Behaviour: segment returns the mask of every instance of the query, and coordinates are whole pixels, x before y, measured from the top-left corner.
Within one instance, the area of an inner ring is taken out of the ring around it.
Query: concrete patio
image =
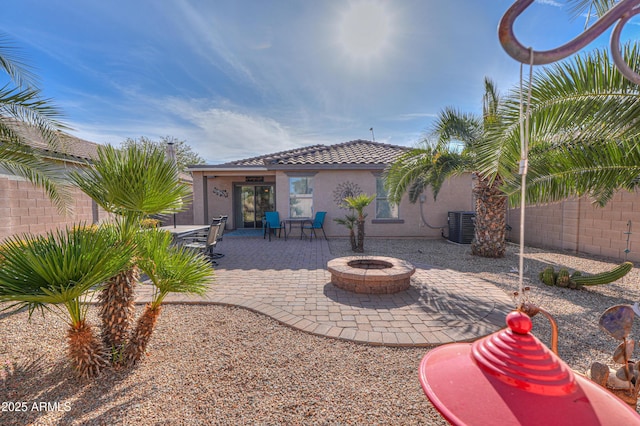
[[[472,341],[503,328],[506,314],[515,307],[512,299],[492,284],[470,274],[418,264],[409,290],[389,295],[370,295],[350,293],[333,286],[326,264],[332,257],[328,244],[324,239],[300,240],[295,235],[287,240],[275,238],[270,242],[262,238],[226,236],[216,249],[225,254],[215,268],[215,282],[205,297],[170,294],[165,303],[190,304],[218,304],[242,307],[268,316],[288,326],[313,334],[375,345],[398,346],[431,346],[460,341]],[[153,289],[152,285],[144,284],[137,288],[139,304],[149,300]]]

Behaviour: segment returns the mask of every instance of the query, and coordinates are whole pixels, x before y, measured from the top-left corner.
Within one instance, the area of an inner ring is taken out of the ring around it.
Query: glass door
[[[235,201],[235,219],[236,227],[241,228],[261,228],[264,211],[275,211],[275,197],[273,185],[239,185],[235,187],[234,195]]]
[[[256,227],[262,227],[262,219],[266,211],[275,211],[275,200],[274,195],[273,186],[255,186],[255,215]]]

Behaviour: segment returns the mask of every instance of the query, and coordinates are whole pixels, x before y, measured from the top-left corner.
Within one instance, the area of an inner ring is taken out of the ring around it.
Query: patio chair
[[[220,225],[217,237],[216,245],[218,244],[217,243],[223,240],[223,236],[226,224],[228,217],[227,215],[222,215],[218,218],[214,218],[213,221],[217,221],[216,220],[220,221]],[[212,252],[214,253],[211,253],[211,258],[216,259],[217,259],[221,258],[225,256],[223,253],[216,252]]]
[[[278,238],[284,230],[284,237],[286,242],[287,236],[286,229],[284,221],[280,221],[279,214],[276,210],[275,212],[265,212],[265,219],[263,225],[263,240],[268,233],[269,237],[269,241],[271,241],[271,231],[275,236],[275,231],[278,230]]]
[[[210,261],[212,265],[218,264],[214,261],[213,250],[217,243],[219,230],[222,224],[219,219],[214,219],[210,225],[205,239],[200,239],[196,237],[192,238],[185,238],[185,243],[183,246],[190,249],[201,251]]]
[[[326,234],[324,230],[323,225],[327,212],[316,212],[313,221],[309,220],[304,222],[301,226],[301,234],[300,238],[302,239],[304,235],[304,230],[306,229],[310,231],[309,234],[310,242],[314,235],[317,239],[317,236],[315,230],[317,229],[321,229],[323,233],[325,240],[327,239]]]

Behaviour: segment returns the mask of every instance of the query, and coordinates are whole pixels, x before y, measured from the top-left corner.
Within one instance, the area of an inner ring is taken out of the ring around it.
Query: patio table
[[[288,223],[289,225],[289,232],[290,234],[292,228],[292,224],[296,223],[299,224],[299,227],[302,234],[302,228],[304,223],[307,222],[312,221],[312,219],[308,217],[296,217],[294,218],[288,218],[284,219],[285,224]]]
[[[173,236],[175,242],[185,237],[209,230],[209,225],[178,225],[174,226],[172,225],[159,227],[158,229],[170,232]]]

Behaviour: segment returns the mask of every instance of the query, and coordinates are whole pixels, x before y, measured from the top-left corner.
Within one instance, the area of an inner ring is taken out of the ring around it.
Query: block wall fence
[[[619,191],[605,207],[596,207],[585,197],[568,199],[562,202],[545,205],[525,207],[525,244],[536,247],[557,249],[606,257],[622,261],[626,259],[634,262],[640,267],[640,192]],[[507,223],[511,226],[510,239],[519,243],[520,209],[509,209]]]
[[[36,187],[29,182],[21,178],[9,175],[0,175],[0,218],[0,240],[12,235],[25,233],[42,234],[49,230],[60,228],[83,222],[89,224],[96,222],[99,218],[99,213],[94,205],[93,200],[77,188],[72,189],[72,196],[73,202],[72,207],[73,213],[68,215],[61,214],[56,207],[49,199],[45,191]],[[107,215],[103,211],[103,218]]]
[[[90,224],[108,220],[110,215],[99,207],[92,199],[77,188],[72,188],[72,213],[65,215],[60,213],[57,208],[49,199],[45,191],[35,186],[22,178],[11,175],[0,174],[0,236],[0,242],[11,235],[28,233],[33,234],[43,234],[50,230],[60,229],[80,223]],[[190,203],[187,210],[176,214],[176,224],[181,225],[193,224],[193,215],[192,204]],[[173,216],[163,217],[163,225],[173,225]]]

